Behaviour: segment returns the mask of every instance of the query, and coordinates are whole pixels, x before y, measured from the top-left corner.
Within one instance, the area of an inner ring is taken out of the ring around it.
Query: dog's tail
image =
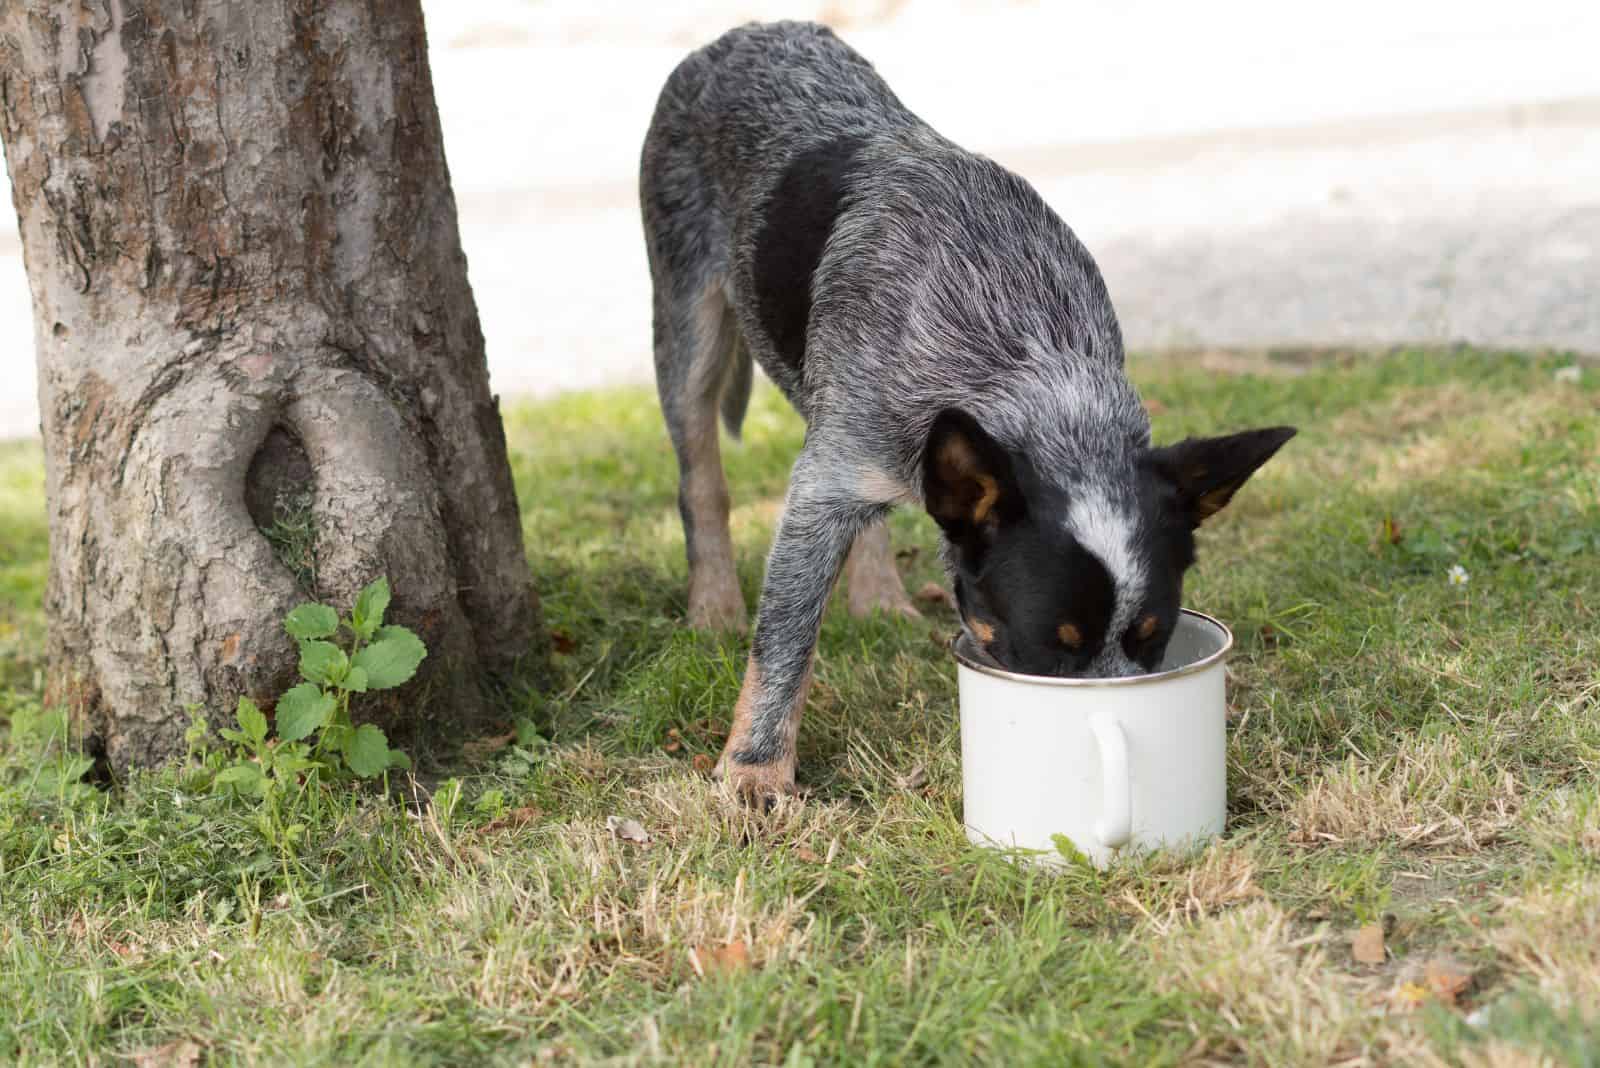
[[[736,339],[726,372],[720,398],[720,408],[724,424],[729,434],[737,440],[740,436],[753,386],[753,363],[751,355],[742,339]]]

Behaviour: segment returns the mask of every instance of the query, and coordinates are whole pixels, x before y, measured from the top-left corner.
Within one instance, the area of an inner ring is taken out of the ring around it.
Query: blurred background
[[[1387,0],[1310,6],[1266,0],[1197,4],[1166,0],[836,0],[771,3],[748,0],[424,0],[436,86],[465,244],[496,390],[509,396],[650,379],[649,288],[635,199],[637,154],[660,84],[683,54],[743,20],[787,17],[825,20],[874,62],[908,106],[954,140],[1029,177],[1086,243],[1105,272],[1130,348],[1208,350],[1460,343],[1600,354],[1600,10],[1595,0]],[[0,213],[0,437],[37,434],[31,314],[13,212]]]

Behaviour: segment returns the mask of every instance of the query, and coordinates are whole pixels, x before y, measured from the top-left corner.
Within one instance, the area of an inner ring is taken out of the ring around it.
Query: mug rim
[[[960,666],[989,676],[1036,685],[1085,688],[1094,687],[1141,685],[1181,677],[1204,670],[1225,659],[1234,647],[1234,637],[1230,628],[1214,617],[1189,608],[1181,608],[1180,614],[1209,624],[1221,634],[1223,641],[1219,649],[1195,662],[1164,671],[1128,676],[1105,678],[1087,678],[1029,675],[977,663],[964,655],[951,643],[951,653]]]

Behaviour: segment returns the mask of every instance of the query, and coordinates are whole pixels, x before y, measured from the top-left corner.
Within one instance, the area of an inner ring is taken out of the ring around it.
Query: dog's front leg
[[[747,799],[763,802],[795,790],[796,736],[810,679],[815,645],[828,598],[856,535],[885,511],[884,505],[860,500],[840,488],[850,481],[804,453],[796,464],[779,529],[769,557],[752,648],[728,739],[717,768]]]

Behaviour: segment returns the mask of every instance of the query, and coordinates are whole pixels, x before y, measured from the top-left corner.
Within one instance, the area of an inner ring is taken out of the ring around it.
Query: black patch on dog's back
[[[753,280],[759,318],[780,359],[798,372],[803,364],[806,335],[812,304],[812,279],[841,209],[841,201],[863,139],[857,137],[843,137],[817,145],[797,155],[782,175],[763,208],[763,214],[754,249]]]

